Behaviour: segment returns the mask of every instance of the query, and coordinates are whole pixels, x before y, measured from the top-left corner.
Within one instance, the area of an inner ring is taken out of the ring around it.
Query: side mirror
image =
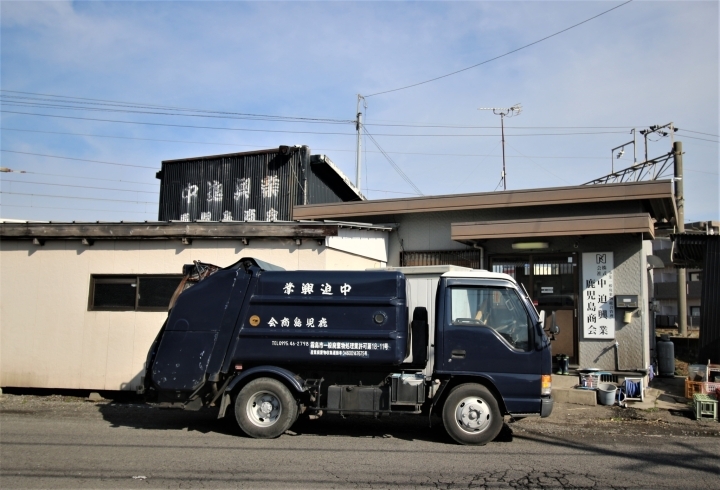
[[[556,324],[554,325],[552,325],[549,330],[553,335],[558,334],[560,331],[560,329],[558,325]]]

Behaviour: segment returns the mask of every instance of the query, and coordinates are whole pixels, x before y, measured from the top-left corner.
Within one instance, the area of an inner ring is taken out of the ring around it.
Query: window
[[[689,279],[691,282],[700,281],[701,281],[701,273],[699,272],[690,272],[689,275]]]
[[[89,310],[100,311],[165,311],[168,307],[173,294],[180,283],[183,275],[92,275],[90,284]]]
[[[481,255],[479,250],[471,249],[469,250],[424,251],[404,251],[400,253],[400,262],[402,266],[419,266],[442,265],[454,265],[478,269],[482,268]]]
[[[700,306],[691,306],[690,309],[690,316],[697,317],[701,316],[700,315]]]
[[[492,328],[506,341],[514,348],[522,350],[529,350],[529,328],[531,323],[521,300],[513,289],[485,287],[475,287],[471,288],[453,287],[451,291],[451,320],[453,325],[462,325]]]

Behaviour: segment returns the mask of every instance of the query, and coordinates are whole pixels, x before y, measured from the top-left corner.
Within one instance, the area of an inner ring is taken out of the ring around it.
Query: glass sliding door
[[[509,274],[525,286],[539,312],[545,310],[546,320],[546,328],[554,323],[560,327],[560,331],[552,342],[553,355],[564,354],[569,356],[571,364],[577,364],[577,313],[578,287],[577,254],[530,254],[526,255],[490,256],[491,271]]]

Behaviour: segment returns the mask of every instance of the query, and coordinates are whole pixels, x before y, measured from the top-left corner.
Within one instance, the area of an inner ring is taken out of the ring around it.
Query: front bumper
[[[540,416],[543,418],[550,416],[553,408],[554,400],[551,395],[550,397],[545,397],[541,398],[541,411]]]

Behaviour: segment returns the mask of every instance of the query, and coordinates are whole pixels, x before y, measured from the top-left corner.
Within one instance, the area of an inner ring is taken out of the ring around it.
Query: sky
[[[500,117],[479,107],[507,108],[521,102],[522,113],[505,119],[507,190],[579,185],[633,164],[632,144],[620,159],[611,160],[611,149],[634,140],[630,130],[674,123],[674,140],[683,142],[686,221],[720,220],[718,160],[719,108],[718,2],[634,1],[581,25],[519,51],[445,78],[402,90],[373,95],[451,73],[525,46],[617,6],[624,1],[432,2],[12,2],[0,2],[0,159],[9,172],[0,173],[0,218],[63,221],[141,221],[157,219],[158,181],[154,176],[162,161],[299,144],[329,157],[351,180],[355,181],[355,119],[358,94],[364,95],[363,117],[367,134],[362,139],[362,192],[370,199],[502,191]],[[670,152],[672,139],[653,134],[647,146],[650,159]],[[237,113],[329,120],[333,121],[241,119]],[[644,139],[638,134],[637,159],[644,161]],[[148,106],[196,109],[207,112],[178,112]],[[403,179],[374,142],[411,181]]]

